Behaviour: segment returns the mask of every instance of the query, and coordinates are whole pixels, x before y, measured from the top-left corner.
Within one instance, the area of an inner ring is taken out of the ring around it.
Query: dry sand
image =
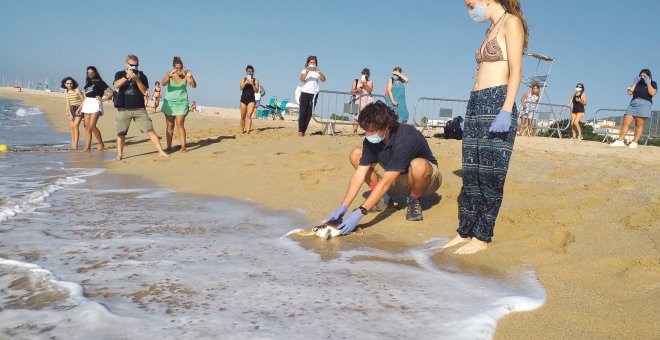
[[[505,188],[505,196],[490,249],[467,258],[440,251],[434,258],[440,264],[458,264],[466,270],[494,276],[520,271],[524,264],[533,264],[548,297],[544,307],[532,312],[510,314],[499,322],[495,338],[501,339],[657,339],[660,335],[660,204],[659,200],[660,148],[650,147],[612,149],[603,143],[518,137]],[[239,136],[237,110],[206,108],[205,114],[190,114],[187,120],[189,151],[185,156],[175,153],[168,159],[159,158],[146,136],[131,128],[124,160],[104,162],[110,172],[143,176],[165,187],[185,192],[223,196],[260,203],[273,209],[306,211],[310,227],[335,208],[342,198],[352,171],[347,156],[352,148],[361,144],[361,139],[350,136],[322,136],[296,137],[296,122],[256,120],[252,135]],[[371,214],[362,222],[372,226],[331,244],[311,238],[300,242],[328,258],[343,248],[365,245],[391,250],[404,249],[432,238],[454,236],[457,223],[457,199],[461,185],[461,141],[427,139],[439,162],[443,178],[439,202],[426,201],[423,222],[406,222],[404,210],[378,215],[376,224],[370,222],[376,214]],[[0,89],[0,96],[17,99],[41,107],[57,130],[68,131],[68,123],[63,112],[62,95],[33,92],[16,93],[15,89]],[[110,153],[114,153],[114,110],[106,103],[106,113],[99,124]],[[164,119],[160,113],[151,115],[159,136],[164,136]],[[353,205],[358,206],[363,200],[359,197]],[[439,301],[438,313],[444,312]]]

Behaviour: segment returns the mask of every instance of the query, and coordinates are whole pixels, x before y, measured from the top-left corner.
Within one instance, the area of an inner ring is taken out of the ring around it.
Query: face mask
[[[393,74],[392,79],[396,81],[400,79],[401,78],[397,75],[394,75]]]
[[[582,92],[583,89],[578,87],[576,87],[575,90],[577,92]]]
[[[482,4],[476,4],[468,13],[469,15],[475,22],[482,23],[486,22],[487,20],[486,14],[487,10],[487,6]]]
[[[97,77],[96,73],[89,73],[88,76],[88,78],[93,79]]]
[[[376,132],[376,134],[366,137],[367,141],[371,143],[376,144],[381,143],[384,139],[384,137],[382,137],[378,134]]]

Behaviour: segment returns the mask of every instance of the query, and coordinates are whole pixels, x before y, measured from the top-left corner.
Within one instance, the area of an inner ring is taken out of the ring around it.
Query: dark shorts
[[[79,107],[78,105],[71,105],[69,108],[71,117],[74,118],[74,119],[79,117],[81,118],[85,115],[81,112],[77,112]]]

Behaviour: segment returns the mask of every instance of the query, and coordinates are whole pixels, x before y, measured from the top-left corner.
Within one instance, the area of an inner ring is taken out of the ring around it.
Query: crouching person
[[[440,187],[442,178],[437,163],[424,136],[412,126],[399,123],[396,113],[385,104],[379,101],[368,105],[360,112],[358,124],[366,132],[362,147],[351,150],[350,161],[356,170],[352,176],[345,196],[340,206],[327,218],[328,222],[343,219],[338,228],[343,236],[354,230],[362,218],[369,210],[382,212],[387,206],[389,198],[388,192],[401,191],[407,193],[407,208],[406,219],[410,221],[419,221],[423,219],[420,198],[424,195],[434,194]],[[372,190],[365,202],[359,208],[354,210],[344,218],[348,208],[358,194],[362,183],[366,183]],[[378,163],[384,170],[382,175],[376,172],[375,167]]]

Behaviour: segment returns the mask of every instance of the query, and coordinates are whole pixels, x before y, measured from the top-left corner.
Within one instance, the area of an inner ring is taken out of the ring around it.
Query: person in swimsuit
[[[374,100],[371,94],[373,90],[373,82],[369,80],[370,76],[370,71],[368,68],[364,68],[361,73],[360,79],[356,79],[353,81],[352,88],[351,92],[355,94],[355,101],[358,105],[359,111],[363,109],[369,104],[373,102]],[[358,126],[359,112],[355,114],[353,126],[353,131],[354,135],[357,135],[358,130]]]
[[[534,83],[531,87],[531,91],[526,92],[521,99],[522,108],[520,116],[523,129],[520,134],[530,136],[535,136],[534,122],[534,115],[538,109],[538,105],[540,98],[540,89],[538,84]]]
[[[160,105],[161,91],[162,91],[161,87],[160,82],[156,81],[154,87],[153,93],[154,109],[154,113],[156,112],[159,105]]]
[[[587,98],[584,92],[584,86],[582,83],[578,83],[575,89],[575,93],[571,97],[560,114],[561,115],[566,107],[572,104],[571,123],[572,135],[572,139],[582,140],[582,133],[580,124],[580,120],[584,117],[585,113],[585,107],[587,104]]]
[[[255,110],[256,100],[255,95],[259,90],[259,81],[253,77],[254,75],[254,70],[253,66],[249,65],[245,69],[247,77],[241,78],[239,87],[241,91],[240,107],[241,117],[240,121],[241,135],[251,133],[252,117]]]
[[[166,151],[170,152],[173,138],[174,128],[176,124],[181,145],[180,152],[187,153],[186,142],[185,119],[189,111],[189,103],[187,89],[188,84],[193,88],[196,88],[196,82],[190,70],[183,69],[183,64],[180,58],[176,56],[173,59],[173,65],[174,69],[166,74],[161,83],[168,86],[166,95],[161,110],[164,114],[166,121]]]
[[[97,151],[104,151],[104,145],[102,135],[96,125],[98,120],[103,114],[103,106],[102,102],[110,100],[113,96],[113,91],[102,79],[94,66],[87,67],[87,75],[86,84],[84,88],[86,97],[82,105],[81,111],[84,115],[84,122],[86,130],[85,145],[81,152],[91,152],[92,134],[94,135],[97,141]],[[102,95],[107,92],[107,96]]]
[[[66,102],[65,109],[65,114],[70,122],[71,124],[71,150],[77,150],[79,139],[79,125],[83,118],[82,109],[82,104],[85,99],[85,96],[79,88],[77,82],[71,77],[66,77],[61,82],[61,88],[65,89],[65,98]]]
[[[624,115],[623,123],[620,132],[619,138],[614,142],[610,144],[613,147],[620,147],[625,146],[624,139],[633,120],[635,121],[635,129],[633,141],[629,144],[629,148],[634,149],[638,147],[638,142],[643,132],[644,124],[646,119],[650,119],[652,115],[652,97],[656,95],[657,91],[657,83],[652,80],[652,72],[648,69],[642,69],[633,83],[628,87],[627,91],[628,95],[632,95],[632,99]]]
[[[481,23],[490,22],[484,41],[476,53],[477,66],[475,83],[466,110],[462,146],[462,178],[463,184],[459,199],[459,220],[458,235],[442,247],[446,248],[463,244],[455,253],[460,254],[472,254],[485,249],[492,240],[495,223],[503,198],[503,189],[516,134],[517,115],[516,98],[522,74],[522,57],[528,41],[528,31],[526,22],[523,16],[519,0],[464,0],[470,17],[475,21]]]

